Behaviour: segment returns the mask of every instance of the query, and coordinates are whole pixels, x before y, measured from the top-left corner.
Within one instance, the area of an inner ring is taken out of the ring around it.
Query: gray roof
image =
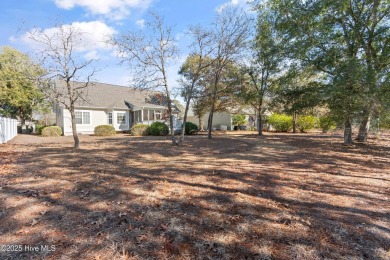
[[[127,109],[130,107],[125,103],[128,103],[132,109],[142,109],[143,107],[150,108],[157,108],[164,109],[165,107],[149,103],[145,103],[145,99],[149,97],[152,94],[157,92],[146,90],[140,90],[128,87],[109,84],[104,83],[90,82],[86,88],[82,88],[83,96],[86,100],[79,99],[76,104],[77,107],[99,108],[112,109],[114,108],[119,109]],[[57,89],[61,89],[65,88],[65,81],[57,80]],[[71,82],[75,88],[82,87],[86,83],[78,82]]]

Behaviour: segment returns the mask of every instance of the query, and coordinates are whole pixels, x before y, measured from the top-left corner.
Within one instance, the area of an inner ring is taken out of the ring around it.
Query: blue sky
[[[91,42],[88,49],[78,54],[88,57],[94,57],[100,59],[96,66],[101,70],[95,75],[94,80],[102,82],[121,85],[129,85],[130,76],[125,65],[119,65],[119,61],[103,43],[103,35],[119,33],[129,30],[140,30],[149,11],[156,12],[165,17],[167,24],[174,26],[175,33],[181,53],[178,62],[170,67],[168,76],[171,86],[176,87],[177,71],[188,53],[187,47],[189,43],[184,34],[188,26],[200,24],[206,26],[212,22],[218,10],[229,5],[246,5],[246,0],[22,0],[0,0],[0,7],[2,13],[0,20],[1,25],[0,32],[0,46],[10,46],[24,52],[34,51],[34,44],[23,37],[29,28],[38,27],[44,30],[50,30],[54,25],[56,20],[60,20],[64,24],[72,24],[78,26],[89,35],[87,42]]]

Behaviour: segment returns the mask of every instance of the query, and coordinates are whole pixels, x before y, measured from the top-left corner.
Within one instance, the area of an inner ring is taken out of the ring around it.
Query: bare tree
[[[46,31],[36,28],[28,32],[28,37],[38,44],[38,58],[47,71],[45,82],[47,87],[43,88],[46,94],[57,103],[62,105],[70,112],[71,116],[72,131],[74,140],[74,148],[79,149],[80,145],[76,126],[75,107],[76,103],[85,101],[86,95],[86,89],[90,84],[90,80],[95,72],[95,68],[88,70],[94,59],[85,59],[79,55],[79,51],[85,48],[82,39],[84,33],[74,26],[68,25],[56,25],[54,30]],[[54,86],[47,84],[47,80],[52,81],[59,78],[65,82],[65,86]],[[76,80],[84,83],[75,84]]]
[[[191,45],[192,51],[187,58],[185,63],[181,67],[179,73],[182,77],[179,81],[181,86],[181,94],[185,101],[185,110],[184,114],[182,131],[180,136],[179,143],[183,142],[185,133],[185,127],[187,120],[187,116],[191,101],[195,96],[199,94],[199,85],[204,74],[206,69],[212,65],[212,61],[209,56],[212,52],[211,36],[209,32],[205,31],[199,27],[194,27],[190,29],[190,34],[193,38],[193,42]]]
[[[144,31],[138,32],[131,31],[111,38],[110,43],[114,46],[118,48],[120,58],[129,65],[132,77],[132,81],[135,88],[142,89],[157,89],[163,87],[167,100],[170,128],[173,145],[177,144],[174,134],[172,107],[172,102],[167,75],[167,68],[177,57],[179,52],[172,33],[172,27],[166,26],[164,18],[157,14],[151,13],[151,19],[146,24]],[[149,33],[147,35],[145,31]]]
[[[212,56],[213,61],[212,72],[212,87],[211,100],[212,98],[211,108],[208,121],[208,139],[212,138],[211,132],[214,112],[217,99],[217,93],[219,92],[220,84],[225,68],[234,61],[238,60],[240,55],[245,49],[247,45],[250,32],[250,19],[242,9],[234,8],[225,8],[222,12],[218,14],[210,32],[211,33],[213,49]]]

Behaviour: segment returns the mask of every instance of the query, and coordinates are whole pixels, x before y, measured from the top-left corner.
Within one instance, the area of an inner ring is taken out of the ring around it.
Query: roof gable
[[[80,89],[82,93],[85,100],[79,99],[76,103],[76,107],[102,108],[109,109],[128,109],[126,102],[139,105],[143,104],[148,105],[145,103],[149,98],[149,97],[159,92],[152,91],[146,90],[141,90],[129,87],[115,85],[103,83],[94,82],[90,82],[87,87]],[[56,84],[56,88],[65,89],[66,85],[65,81],[61,80],[57,80]],[[80,82],[72,82],[71,83],[75,88],[81,87],[86,83]]]

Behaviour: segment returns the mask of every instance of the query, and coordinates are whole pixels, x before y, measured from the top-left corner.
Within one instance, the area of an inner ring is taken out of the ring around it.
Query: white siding
[[[108,113],[107,111],[103,109],[99,110],[95,109],[94,110],[88,109],[76,109],[76,111],[89,112],[90,112],[90,124],[78,124],[76,125],[77,131],[78,133],[85,134],[93,134],[94,132],[94,128],[99,125],[107,125],[108,123]],[[72,135],[72,131],[71,116],[69,110],[64,109],[63,111],[64,125],[64,135]]]
[[[227,126],[228,131],[233,129],[232,124],[232,116],[230,113],[226,112],[215,112],[213,116],[213,121],[212,128],[219,129],[217,130],[221,129],[221,125],[223,125]],[[191,122],[199,126],[199,120],[197,116],[190,116],[186,121]],[[205,131],[208,127],[208,123],[209,113],[205,114],[202,119],[204,125]]]

